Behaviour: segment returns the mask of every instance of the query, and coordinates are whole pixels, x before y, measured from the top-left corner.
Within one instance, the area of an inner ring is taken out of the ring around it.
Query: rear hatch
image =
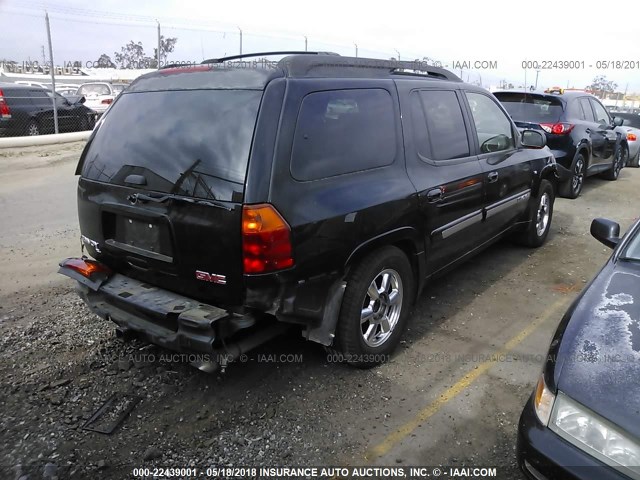
[[[562,101],[558,98],[550,95],[522,92],[495,92],[495,95],[508,112],[518,127],[524,129],[531,129],[544,132],[547,136],[547,143],[550,148],[559,148],[565,137],[551,133],[552,127],[560,122],[564,109]],[[543,125],[547,127],[543,129]]]
[[[230,306],[240,304],[242,296],[242,252],[241,236],[242,202],[248,160],[258,111],[262,94],[262,90],[228,90],[195,89],[187,90],[123,92],[100,123],[85,149],[81,162],[82,173],[78,189],[79,220],[83,241],[91,254],[115,270],[137,279],[200,300]]]

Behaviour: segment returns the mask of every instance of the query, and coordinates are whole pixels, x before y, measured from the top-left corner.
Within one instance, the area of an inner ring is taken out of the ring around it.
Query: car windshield
[[[627,260],[640,261],[640,223],[631,234],[631,238],[630,242],[625,249],[621,255],[622,260]]]
[[[540,123],[553,123],[558,122],[563,111],[561,100],[550,96],[520,92],[496,92],[495,95],[515,121],[533,122]]]
[[[102,84],[85,84],[80,87],[77,92],[78,95],[86,95],[90,94],[103,95],[110,95],[111,93],[108,85]]]

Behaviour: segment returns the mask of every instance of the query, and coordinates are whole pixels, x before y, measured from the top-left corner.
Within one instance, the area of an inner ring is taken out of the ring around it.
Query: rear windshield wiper
[[[217,201],[185,197],[172,194],[153,194],[135,193],[128,196],[127,198],[132,204],[152,202],[157,203],[163,203],[170,200],[194,204],[211,206],[231,211],[233,208],[221,202]]]

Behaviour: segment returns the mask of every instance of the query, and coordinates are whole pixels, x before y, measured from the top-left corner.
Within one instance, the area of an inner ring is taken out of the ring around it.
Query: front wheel
[[[356,265],[349,275],[340,313],[335,344],[341,357],[348,363],[360,368],[369,368],[386,361],[397,346],[405,329],[414,293],[414,279],[411,267],[406,256],[399,248],[389,246],[374,252],[363,259]]]
[[[517,239],[519,243],[529,247],[536,248],[544,244],[548,235],[550,229],[553,212],[553,207],[555,199],[553,185],[547,180],[542,180],[540,184],[537,197],[535,202],[529,213],[529,222],[525,231],[521,233]]]
[[[614,181],[618,179],[620,172],[626,163],[627,163],[628,153],[627,149],[621,146],[616,152],[614,158],[611,168],[602,175],[605,179]]]

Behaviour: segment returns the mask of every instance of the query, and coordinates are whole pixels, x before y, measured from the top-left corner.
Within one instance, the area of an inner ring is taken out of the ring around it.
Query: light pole
[[[358,55],[358,44],[356,43],[354,43],[355,49],[355,56],[357,59]]]
[[[540,71],[541,70],[536,70],[536,75],[535,86],[535,90],[539,89],[538,88],[538,78]]]
[[[308,41],[307,36],[304,36],[305,42],[305,51],[307,51]]]
[[[242,30],[238,25],[239,35],[239,52],[241,56],[242,54],[243,48],[243,34]]]
[[[397,49],[393,49],[397,52],[398,58],[397,57],[398,62],[401,61],[401,57],[400,53]]]

